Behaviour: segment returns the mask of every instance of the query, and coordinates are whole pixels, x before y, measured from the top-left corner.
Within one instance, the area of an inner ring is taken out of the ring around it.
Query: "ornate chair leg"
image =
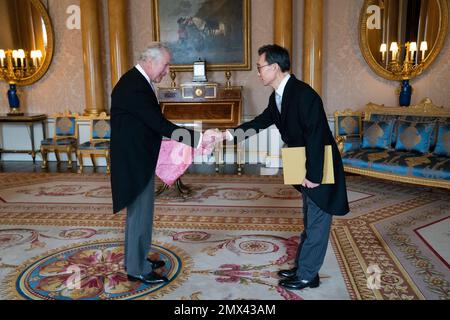
[[[237,147],[236,155],[237,157],[238,175],[241,176],[242,174],[242,164],[241,160],[242,150],[238,145]]]
[[[91,153],[90,152],[90,157],[92,164],[94,172],[96,172],[96,171],[97,167],[96,169],[95,155]]]
[[[42,169],[46,169],[47,167],[47,154],[46,150],[42,147],[41,146],[40,151],[43,163],[42,161],[41,169],[42,167]]]
[[[156,190],[155,195],[156,197],[160,195],[166,191],[169,187],[167,184],[163,183],[163,185],[162,185]]]
[[[219,173],[220,157],[220,148],[222,148],[222,146],[219,142],[219,144],[215,146],[214,152],[215,160],[215,172],[218,173]]]
[[[76,147],[73,149],[71,149],[71,155],[73,151],[74,154],[75,156],[75,166],[77,166],[78,160],[77,154],[78,148]]]
[[[110,172],[110,160],[109,153],[110,152],[106,151],[105,155],[107,167],[106,168],[106,173],[109,174]]]
[[[76,152],[78,153],[77,155],[79,162],[80,168],[79,166],[78,173],[80,173],[80,175],[83,171],[83,157],[80,151]]]
[[[57,150],[56,147],[54,151],[57,162],[57,165],[59,168],[60,164],[60,157],[59,150]]]
[[[71,147],[67,147],[66,151],[68,159],[68,166],[71,167],[72,167],[72,149]]]
[[[180,178],[178,178],[175,185],[178,195],[179,195],[184,199],[188,199],[192,192],[192,190],[188,187],[186,186],[182,183]]]
[[[178,178],[176,182],[178,186],[182,193],[187,194],[188,194],[192,193],[192,189],[184,184],[181,179],[182,178]]]

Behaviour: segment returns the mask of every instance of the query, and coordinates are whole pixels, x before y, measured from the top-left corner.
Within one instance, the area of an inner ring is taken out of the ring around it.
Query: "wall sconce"
[[[41,60],[43,56],[40,50],[32,50],[29,55],[23,49],[13,50],[6,50],[0,49],[0,79],[7,81],[10,87],[8,91],[8,99],[10,107],[10,111],[7,115],[24,115],[20,110],[20,103],[16,89],[16,83],[22,79],[29,77],[34,74],[41,64]]]

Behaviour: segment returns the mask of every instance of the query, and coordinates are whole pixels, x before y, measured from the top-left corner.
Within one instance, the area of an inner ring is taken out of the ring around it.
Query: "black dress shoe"
[[[308,282],[305,282],[297,278],[297,277],[289,279],[284,280],[280,280],[279,285],[285,288],[292,290],[300,290],[308,287],[311,288],[315,288],[319,287],[320,283],[320,278],[318,274],[317,274],[314,279]]]
[[[298,268],[295,267],[291,269],[281,270],[277,273],[279,277],[284,278],[285,278],[289,279],[297,276],[297,272]]]
[[[139,275],[137,276],[128,274],[127,277],[128,280],[133,282],[138,281],[140,281],[144,283],[153,285],[154,284],[159,284],[164,283],[169,281],[165,276],[161,276],[152,271],[148,274],[144,275]]]
[[[165,262],[161,260],[152,260],[149,258],[147,258],[147,262],[148,261],[151,263],[152,269],[157,269],[163,267],[165,264]]]

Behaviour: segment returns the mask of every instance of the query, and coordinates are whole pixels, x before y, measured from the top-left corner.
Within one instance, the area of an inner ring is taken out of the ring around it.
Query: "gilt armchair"
[[[79,145],[77,152],[79,163],[79,168],[78,172],[82,173],[84,165],[83,158],[86,157],[90,157],[95,170],[97,168],[96,157],[104,157],[107,165],[106,170],[108,174],[110,171],[110,160],[109,156],[111,131],[110,121],[110,117],[103,111],[99,116],[91,117],[90,122],[90,140],[86,142]]]
[[[68,166],[72,166],[72,153],[76,153],[78,141],[78,130],[77,125],[78,113],[72,113],[69,111],[62,113],[58,113],[54,115],[55,121],[55,128],[53,137],[42,140],[40,150],[43,161],[41,166],[42,170],[48,168],[47,154],[54,151],[58,166],[60,163],[60,153],[66,153],[68,160]]]

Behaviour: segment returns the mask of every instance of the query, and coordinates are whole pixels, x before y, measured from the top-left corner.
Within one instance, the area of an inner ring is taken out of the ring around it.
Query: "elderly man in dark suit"
[[[269,105],[262,113],[253,120],[225,133],[223,139],[239,141],[274,124],[279,130],[283,141],[290,147],[306,147],[306,177],[301,185],[293,186],[302,193],[303,203],[304,228],[298,250],[294,269],[282,270],[278,273],[282,279],[279,284],[285,288],[297,290],[309,287],[314,288],[320,285],[319,272],[324,260],[327,248],[333,215],[346,215],[349,210],[343,165],[339,152],[329,127],[327,119],[320,96],[308,85],[289,74],[290,60],[287,50],[277,45],[265,45],[258,50],[259,58],[257,64],[258,74],[264,85],[272,87],[274,91],[269,98]],[[321,184],[323,174],[325,145],[332,145],[335,184]]]
[[[137,65],[122,76],[113,90],[111,106],[111,183],[114,214],[127,207],[127,214],[125,236],[125,266],[129,281],[141,281],[148,284],[155,284],[169,281],[166,277],[158,275],[154,270],[163,266],[165,261],[153,261],[148,258],[151,241],[154,204],[154,178],[157,161],[163,136],[183,143],[195,147],[208,145],[217,131],[211,130],[206,131],[202,140],[201,133],[179,127],[166,119],[163,115],[156,94],[154,84],[159,83],[168,72],[171,56],[169,50],[160,43],[152,43],[142,54]]]

